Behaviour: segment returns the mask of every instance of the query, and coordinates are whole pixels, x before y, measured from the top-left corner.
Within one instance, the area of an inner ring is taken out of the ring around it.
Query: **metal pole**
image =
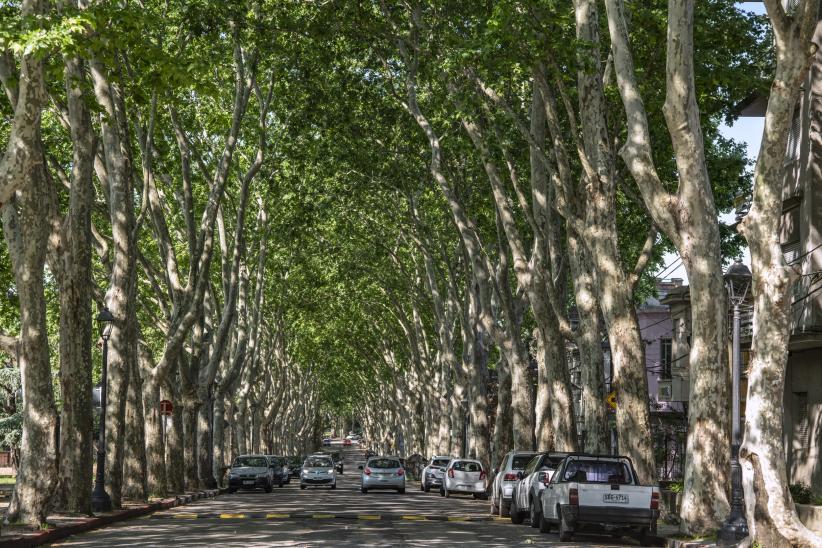
[[[733,315],[732,366],[732,426],[731,461],[731,506],[729,518],[723,525],[719,533],[719,545],[735,546],[743,539],[748,536],[748,528],[743,506],[744,498],[741,467],[739,463],[739,451],[741,443],[740,426],[740,399],[739,395],[740,387],[741,365],[740,330],[741,319],[740,308],[741,303],[737,301],[734,305]]]
[[[97,513],[111,511],[112,507],[111,499],[105,489],[105,428],[107,397],[107,367],[108,341],[105,335],[103,341],[102,355],[103,359],[101,381],[101,407],[99,429],[99,436],[97,450],[97,465],[94,488],[92,493],[91,500],[92,511]]]

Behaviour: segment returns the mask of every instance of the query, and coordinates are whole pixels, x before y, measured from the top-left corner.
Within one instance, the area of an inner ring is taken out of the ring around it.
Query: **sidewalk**
[[[5,548],[28,548],[54,542],[72,535],[100,528],[118,522],[150,514],[157,511],[184,505],[203,498],[214,498],[220,493],[220,489],[216,489],[188,493],[146,503],[126,501],[122,509],[111,512],[97,514],[93,517],[61,514],[50,515],[47,521],[52,527],[46,530],[38,530],[26,525],[3,525],[0,529],[0,544]],[[0,511],[5,511],[9,501],[0,504]]]
[[[658,535],[663,542],[666,548],[703,548],[716,546],[716,541],[712,539],[710,540],[687,540],[676,538],[680,535],[678,526],[660,523],[658,526]]]

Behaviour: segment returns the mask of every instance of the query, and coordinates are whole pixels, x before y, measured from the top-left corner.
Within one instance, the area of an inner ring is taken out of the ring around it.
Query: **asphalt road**
[[[488,513],[488,503],[459,495],[446,499],[435,492],[422,493],[418,484],[409,483],[404,496],[393,492],[359,493],[359,471],[353,465],[339,478],[337,490],[320,487],[300,490],[296,481],[269,494],[261,492],[241,492],[187,505],[66,539],[55,546],[87,547],[206,546],[212,545],[252,547],[275,546],[482,546],[636,546],[630,538],[615,542],[611,537],[581,536],[571,543],[560,543],[556,534],[543,534],[527,525],[514,525],[507,519],[492,518]]]

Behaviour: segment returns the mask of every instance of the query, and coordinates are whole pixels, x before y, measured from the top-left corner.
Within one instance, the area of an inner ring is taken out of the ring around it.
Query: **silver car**
[[[272,491],[273,482],[273,472],[269,466],[269,462],[266,456],[262,455],[241,455],[234,459],[228,475],[228,492],[233,493],[240,489],[250,490],[257,489],[262,489],[269,493]]]
[[[487,475],[480,462],[472,459],[453,459],[449,463],[446,469],[443,483],[440,489],[441,496],[449,497],[453,493],[464,493],[471,494],[476,499],[486,499],[487,479]]]
[[[398,457],[371,457],[364,466],[358,467],[362,470],[361,479],[361,492],[366,493],[372,489],[388,489],[395,490],[401,494],[405,493],[406,481],[405,471]]]
[[[550,480],[554,472],[568,454],[564,452],[539,453],[532,459],[521,473],[522,477],[514,486],[510,508],[510,519],[515,524],[521,524],[527,515],[530,519],[531,527],[538,527],[541,510],[540,497],[542,491]]]
[[[491,513],[504,517],[509,517],[512,494],[514,486],[520,479],[519,474],[536,454],[534,451],[511,451],[504,456],[500,464],[499,468],[494,471],[495,476],[491,491]]]
[[[332,458],[327,455],[313,455],[306,458],[303,464],[300,476],[300,488],[305,489],[310,485],[329,485],[331,489],[336,489],[336,472]]]
[[[420,486],[422,491],[429,492],[432,487],[439,488],[442,484],[446,468],[451,460],[450,456],[434,456],[426,467],[423,469],[420,480]]]

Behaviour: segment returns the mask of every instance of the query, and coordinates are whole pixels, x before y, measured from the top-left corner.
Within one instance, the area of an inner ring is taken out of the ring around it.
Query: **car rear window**
[[[234,467],[268,467],[268,460],[264,457],[237,457],[234,461],[232,465]]]
[[[563,456],[556,456],[554,457],[550,456],[546,456],[543,460],[541,467],[550,469],[555,470],[560,464],[565,457]]]
[[[527,465],[533,457],[533,455],[515,455],[512,460],[512,464],[511,468],[514,470],[523,470]]]
[[[478,472],[482,471],[482,467],[479,463],[470,461],[456,461],[452,468],[458,471],[469,472]]]
[[[447,466],[450,461],[450,459],[434,459],[431,464],[432,466],[443,467]]]
[[[372,468],[381,469],[393,469],[401,467],[399,461],[392,459],[374,459],[368,462],[368,467]]]
[[[577,461],[575,460],[568,463],[563,476],[563,481],[569,481],[591,483],[622,484],[627,484],[632,483],[632,476],[629,468],[626,463],[613,461]]]

